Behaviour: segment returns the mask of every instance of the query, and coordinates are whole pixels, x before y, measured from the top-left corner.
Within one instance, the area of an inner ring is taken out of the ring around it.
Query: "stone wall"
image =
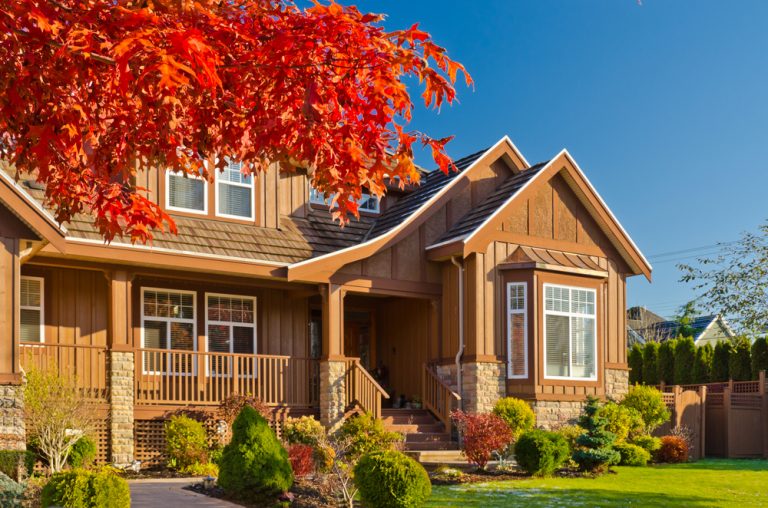
[[[580,414],[585,403],[584,401],[542,401],[540,400],[531,402],[536,418],[536,426],[545,429],[550,430],[566,424],[575,424]]]
[[[345,393],[344,380],[346,365],[344,361],[320,361],[320,422],[329,429],[335,429],[341,422],[343,418],[345,409]]]
[[[110,438],[111,462],[118,467],[130,466],[134,459],[134,352],[112,351],[110,355],[109,375],[110,387]]]
[[[22,450],[26,449],[26,435],[24,418],[23,389],[23,385],[0,385],[0,450]]]
[[[625,369],[605,369],[605,388],[606,398],[617,401],[621,400],[628,392],[629,388],[629,371]]]
[[[492,410],[497,400],[506,395],[506,381],[503,363],[495,362],[472,362],[463,364],[462,392],[463,410],[470,412],[486,413]]]

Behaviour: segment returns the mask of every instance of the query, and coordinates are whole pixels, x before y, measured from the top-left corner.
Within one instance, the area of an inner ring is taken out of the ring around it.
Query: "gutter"
[[[458,282],[459,322],[459,348],[455,358],[455,363],[457,371],[457,387],[458,393],[462,396],[459,402],[459,409],[463,409],[462,369],[461,364],[461,359],[465,350],[464,336],[464,267],[462,262],[457,261],[454,255],[451,259],[452,264],[458,268]]]

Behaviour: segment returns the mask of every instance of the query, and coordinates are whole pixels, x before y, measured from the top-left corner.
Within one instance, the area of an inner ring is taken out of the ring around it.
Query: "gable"
[[[4,204],[0,204],[0,236],[8,238],[18,238],[32,240],[38,240],[41,238],[6,207]]]

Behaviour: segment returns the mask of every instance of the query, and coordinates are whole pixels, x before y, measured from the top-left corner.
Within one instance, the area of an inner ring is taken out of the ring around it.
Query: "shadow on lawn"
[[[678,469],[695,470],[737,471],[768,471],[768,460],[760,459],[729,459],[708,458],[699,461],[681,464],[658,466]]]

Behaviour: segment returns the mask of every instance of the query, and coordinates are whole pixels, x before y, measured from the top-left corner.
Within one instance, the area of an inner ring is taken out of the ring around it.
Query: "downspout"
[[[459,409],[463,409],[462,370],[461,365],[461,360],[465,348],[464,339],[464,268],[463,263],[457,261],[457,256],[452,256],[451,261],[458,269],[458,318],[459,346],[458,351],[455,357],[455,363],[457,371],[457,388],[458,392],[462,397],[459,401]]]

